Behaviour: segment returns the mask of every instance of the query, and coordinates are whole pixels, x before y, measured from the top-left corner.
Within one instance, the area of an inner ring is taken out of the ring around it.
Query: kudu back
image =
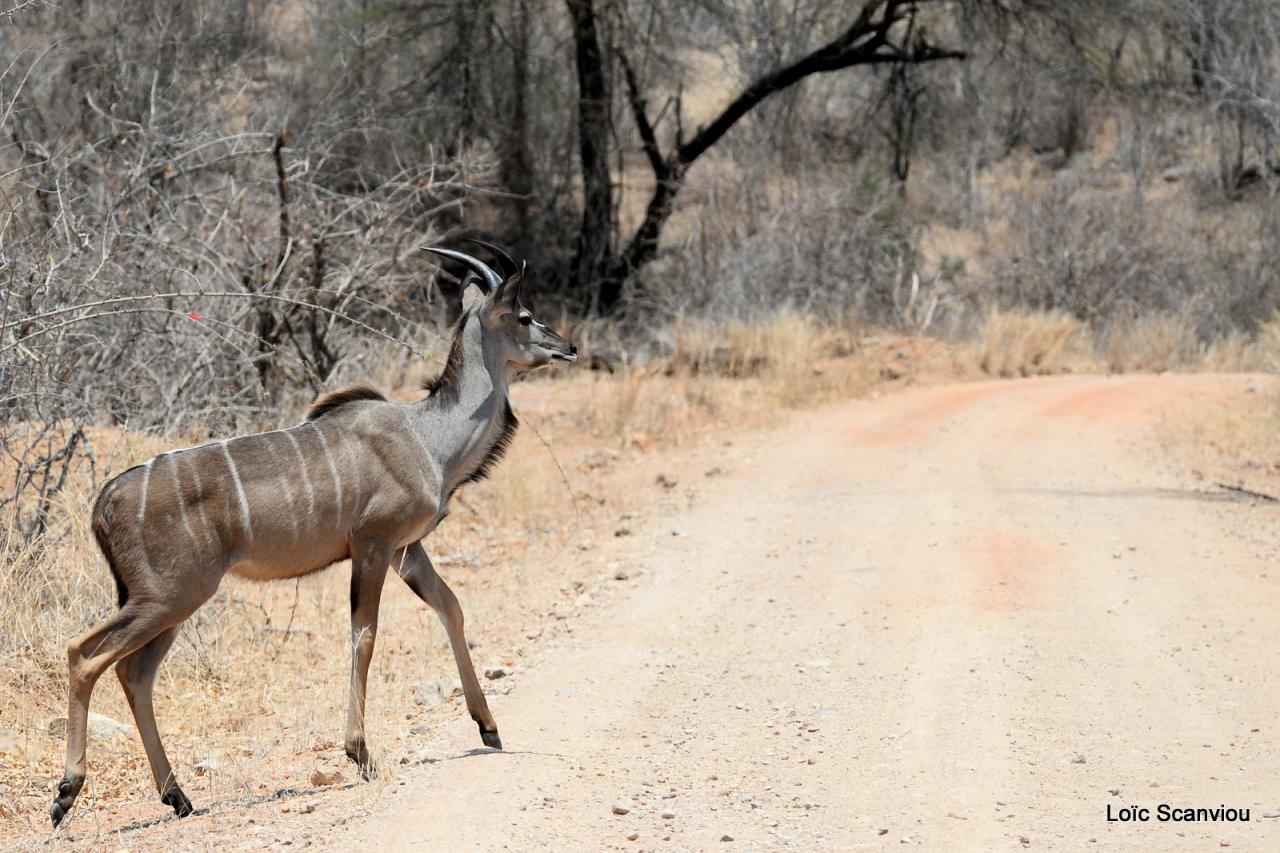
[[[380,595],[389,565],[438,614],[447,630],[469,709],[486,746],[501,749],[497,728],[474,672],[463,630],[463,615],[454,594],[434,570],[420,542],[445,516],[450,498],[459,485],[482,478],[503,453],[518,424],[508,402],[508,383],[517,372],[576,358],[576,348],[535,319],[520,301],[521,270],[498,248],[492,245],[503,275],[472,256],[444,249],[430,250],[465,263],[485,287],[468,287],[463,315],[453,329],[446,366],[425,400],[401,405],[362,385],[320,398],[300,425],[162,454],[117,476],[103,487],[92,511],[92,529],[116,581],[120,609],[107,621],[69,644],[69,699],[66,768],[50,813],[55,827],[69,811],[84,783],[87,718],[91,693],[99,677],[113,664],[135,718],[161,801],[185,817],[193,807],[176,780],[157,731],[151,695],[156,673],[182,622],[211,597],[227,572],[258,581],[298,577],[351,558],[352,667],[344,749],[366,776],[372,770],[364,733],[365,685],[376,636]]]

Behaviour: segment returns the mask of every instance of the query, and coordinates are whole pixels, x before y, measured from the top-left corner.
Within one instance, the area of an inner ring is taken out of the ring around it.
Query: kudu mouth
[[[552,359],[571,363],[576,361],[578,356],[576,345],[569,344],[568,348],[568,352],[552,351]]]

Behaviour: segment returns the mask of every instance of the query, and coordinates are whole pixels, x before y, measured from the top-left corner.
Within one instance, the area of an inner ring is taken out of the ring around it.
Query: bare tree
[[[737,122],[771,96],[810,76],[865,65],[921,63],[966,57],[964,50],[935,46],[928,41],[926,28],[916,22],[921,8],[932,0],[872,0],[863,4],[855,19],[824,45],[759,77],[742,90],[716,118],[686,139],[680,131],[666,144],[660,142],[639,78],[624,51],[619,54],[626,81],[629,105],[656,183],[640,225],[620,250],[585,258],[579,252],[578,276],[581,283],[588,268],[596,288],[592,303],[606,313],[619,302],[625,277],[654,258],[663,229],[670,216],[689,167],[720,141]],[[584,197],[602,202],[584,205],[583,237],[578,245],[595,247],[604,242],[599,235],[610,233],[608,198],[609,174],[600,168],[593,143],[607,134],[607,114],[603,110],[580,108],[580,134],[594,141],[583,149]],[[598,104],[608,93],[596,85],[605,79],[605,60],[593,38],[594,27],[575,26],[579,79],[589,81],[582,91],[581,104]],[[576,19],[594,20],[594,0],[568,0]]]

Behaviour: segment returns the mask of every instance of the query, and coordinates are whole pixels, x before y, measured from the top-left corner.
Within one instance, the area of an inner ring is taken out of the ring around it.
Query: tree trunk
[[[528,0],[517,0],[512,11],[511,66],[512,95],[510,124],[506,128],[505,155],[502,159],[502,181],[509,194],[516,225],[515,256],[528,258],[533,247],[530,210],[531,198],[534,192],[533,161],[530,151],[530,129],[528,111],[529,29]]]
[[[592,313],[606,313],[614,306],[620,293],[620,282],[611,284],[615,224],[609,163],[610,99],[607,72],[598,34],[593,0],[565,0],[572,19],[579,90],[578,109],[578,132],[583,185],[583,213],[571,276],[571,289],[584,297]]]

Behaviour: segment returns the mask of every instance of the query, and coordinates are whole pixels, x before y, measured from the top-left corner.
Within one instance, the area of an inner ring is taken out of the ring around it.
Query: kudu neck
[[[495,347],[487,341],[482,321],[477,312],[471,312],[464,317],[456,334],[457,340],[451,342],[450,360],[460,362],[452,365],[457,379],[456,389],[460,398],[484,402],[496,394],[499,402],[506,401],[509,384],[509,369]]]
[[[453,483],[467,478],[488,453],[494,442],[503,432],[509,415],[508,398],[510,371],[496,348],[488,343],[481,319],[476,313],[467,313],[454,333],[444,372],[430,396],[421,403],[419,422],[446,483]]]

